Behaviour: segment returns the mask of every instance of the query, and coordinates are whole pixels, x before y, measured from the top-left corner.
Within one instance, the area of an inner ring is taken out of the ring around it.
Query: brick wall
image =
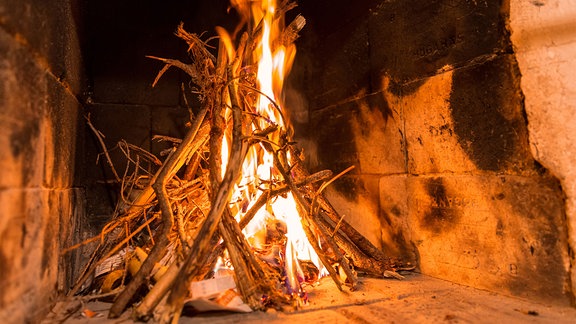
[[[454,282],[501,293],[555,303],[568,303],[571,298],[565,212],[562,187],[554,176],[533,158],[521,84],[522,76],[509,38],[508,19],[510,10],[508,2],[439,0],[426,2],[416,1],[356,1],[353,9],[348,6],[319,1],[304,7],[309,23],[302,37],[292,84],[302,96],[293,96],[297,126],[310,162],[317,169],[328,168],[338,172],[351,165],[357,166],[352,173],[332,186],[331,200],[345,217],[386,252],[417,263],[422,273]]]
[[[45,316],[58,294],[66,290],[77,260],[74,254],[60,256],[60,251],[74,243],[82,236],[79,232],[83,207],[83,192],[74,185],[75,162],[77,153],[77,132],[82,108],[78,100],[83,88],[83,67],[78,22],[80,12],[74,1],[0,1],[0,233],[0,316],[6,323],[20,323],[34,321]]]

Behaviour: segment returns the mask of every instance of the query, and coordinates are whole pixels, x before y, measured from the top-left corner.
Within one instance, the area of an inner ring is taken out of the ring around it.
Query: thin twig
[[[105,155],[108,163],[117,182],[121,181],[119,176],[112,162],[111,158],[109,154],[106,146],[103,139],[103,136],[100,131],[99,131],[95,128],[91,122],[90,118],[90,114],[84,117],[87,121],[87,123],[90,128],[93,132],[97,138],[102,148],[103,152]]]
[[[116,318],[123,312],[129,302],[145,280],[156,263],[164,253],[169,241],[168,237],[172,229],[173,217],[171,207],[166,190],[166,184],[176,173],[187,159],[194,147],[193,143],[203,123],[207,110],[205,109],[199,113],[196,120],[183,141],[178,147],[174,153],[170,155],[157,174],[156,178],[152,185],[156,194],[162,213],[162,230],[157,241],[150,254],[142,264],[138,272],[118,297],[112,306],[109,313],[109,318]]]

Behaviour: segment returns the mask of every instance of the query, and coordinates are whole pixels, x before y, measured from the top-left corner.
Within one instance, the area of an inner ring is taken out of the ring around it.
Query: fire
[[[284,20],[277,13],[276,0],[251,1],[245,0],[231,0],[232,4],[241,15],[244,22],[261,27],[260,38],[253,53],[252,61],[257,68],[256,76],[257,96],[254,104],[257,121],[256,126],[252,126],[252,133],[274,126],[286,133],[290,134],[290,124],[284,119],[282,93],[285,78],[290,71],[296,52],[294,44],[283,42],[284,32]],[[294,197],[290,194],[277,197],[266,206],[260,209],[244,230],[244,234],[254,249],[271,250],[267,223],[280,221],[285,227],[282,256],[285,266],[287,292],[298,292],[303,274],[298,260],[311,261],[323,275],[326,271],[306,237]],[[265,190],[272,189],[280,180],[280,176],[275,170],[273,153],[263,143],[251,146],[243,163],[241,179],[236,185],[234,194],[231,201],[231,209],[236,213],[236,217],[239,221],[244,213],[251,208]],[[220,28],[218,32],[227,48],[228,54],[231,58],[234,52],[231,37]],[[223,172],[228,158],[228,137],[224,136],[222,148]],[[279,132],[273,132],[268,136],[271,142],[279,143]],[[305,22],[300,16],[300,25]]]

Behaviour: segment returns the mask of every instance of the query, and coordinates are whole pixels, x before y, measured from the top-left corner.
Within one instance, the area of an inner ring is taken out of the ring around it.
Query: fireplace
[[[307,24],[297,42],[298,52],[286,93],[290,120],[294,123],[296,138],[311,171],[330,169],[338,172],[354,164],[355,169],[328,188],[328,197],[342,216],[386,254],[417,265],[417,273],[470,287],[547,304],[568,306],[574,299],[573,275],[575,226],[573,157],[576,147],[568,139],[573,127],[574,87],[566,71],[572,70],[568,58],[574,50],[573,9],[557,1],[505,2],[439,0],[425,3],[410,1],[358,1],[353,5],[325,0],[302,3],[294,10],[306,16]],[[169,144],[150,141],[153,134],[183,138],[188,113],[185,100],[193,107],[199,103],[182,95],[189,90],[185,74],[171,69],[154,89],[150,86],[161,65],[145,55],[182,58],[186,47],[172,34],[180,20],[191,32],[214,34],[214,25],[233,29],[239,18],[228,9],[228,1],[173,3],[63,0],[48,4],[29,1],[0,4],[0,37],[2,85],[0,90],[2,137],[0,204],[3,214],[0,226],[0,309],[5,318],[31,321],[44,317],[58,296],[66,293],[90,252],[88,246],[61,255],[61,251],[99,232],[112,212],[117,198],[115,184],[107,183],[111,173],[105,162],[95,163],[101,150],[84,117],[89,116],[110,147],[122,139],[158,154]],[[111,150],[112,160],[120,160],[120,152]]]

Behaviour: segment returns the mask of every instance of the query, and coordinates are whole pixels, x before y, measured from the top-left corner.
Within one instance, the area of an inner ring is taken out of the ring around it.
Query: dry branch
[[[177,278],[177,282],[170,293],[168,301],[170,314],[163,317],[165,319],[172,318],[171,321],[176,324],[180,314],[190,281],[198,275],[198,271],[206,258],[211,247],[207,244],[217,228],[225,208],[231,198],[233,186],[236,182],[240,174],[240,169],[245,152],[242,141],[242,113],[238,101],[237,88],[231,66],[227,70],[229,79],[228,88],[229,94],[232,105],[233,125],[231,153],[223,180],[212,200],[212,207],[203,224],[193,245],[193,248],[185,260],[182,269]]]
[[[133,279],[117,298],[110,310],[110,317],[115,318],[119,316],[150,273],[154,266],[164,254],[169,242],[169,235],[172,229],[173,220],[172,209],[166,190],[166,184],[169,179],[173,177],[188,158],[197,150],[199,145],[193,145],[204,140],[197,140],[197,135],[204,122],[206,114],[206,110],[204,110],[196,116],[194,124],[187,134],[183,141],[173,153],[167,159],[155,177],[152,186],[158,198],[162,215],[162,230],[150,254],[146,259]]]

